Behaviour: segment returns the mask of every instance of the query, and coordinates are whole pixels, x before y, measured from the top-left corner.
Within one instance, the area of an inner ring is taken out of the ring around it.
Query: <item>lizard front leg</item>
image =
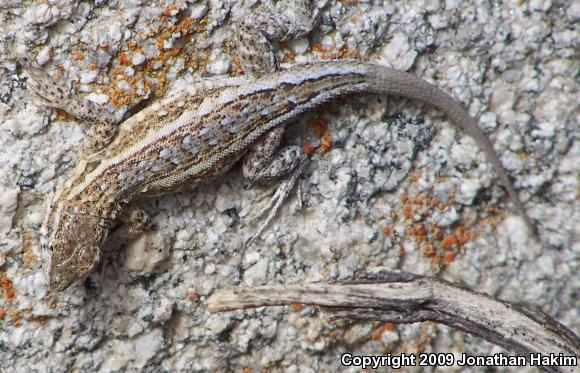
[[[110,233],[107,238],[105,244],[105,251],[109,252],[113,252],[135,240],[142,233],[152,228],[151,218],[145,211],[135,207],[124,207],[120,212],[117,219],[121,224]]]
[[[27,65],[24,69],[29,78],[27,82],[27,86],[40,101],[44,106],[62,110],[75,117],[93,124],[85,140],[83,148],[80,154],[80,159],[86,159],[105,148],[116,133],[118,124],[121,118],[119,118],[102,106],[91,101],[83,99],[72,92],[66,85],[62,78],[58,76],[50,76],[42,70]]]
[[[104,278],[104,273],[109,266],[108,263],[115,267],[117,262],[113,259],[122,251],[125,259],[123,263],[124,269],[138,276],[151,272],[156,266],[168,256],[169,250],[168,241],[165,236],[155,229],[150,217],[146,212],[132,205],[123,207],[116,219],[120,224],[112,230],[102,246],[103,257],[101,267],[101,274],[100,279]],[[104,283],[100,280],[100,286]]]
[[[326,4],[328,0],[317,1],[313,7],[311,0],[283,0],[277,2],[275,6],[269,1],[263,3],[255,10],[248,10],[235,20],[236,26],[235,30],[236,34],[237,52],[245,72],[250,75],[276,71],[278,67],[273,47],[269,41],[284,41],[307,35],[313,28],[320,11]]]

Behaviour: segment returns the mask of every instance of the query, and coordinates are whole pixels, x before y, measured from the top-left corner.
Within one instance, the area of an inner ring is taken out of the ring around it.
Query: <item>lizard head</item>
[[[79,212],[77,208],[71,205],[62,205],[57,203],[50,206],[41,231],[41,245],[43,254],[47,257],[48,280],[51,291],[62,291],[74,284],[86,278],[100,260],[100,245],[104,239],[106,230],[101,219]]]

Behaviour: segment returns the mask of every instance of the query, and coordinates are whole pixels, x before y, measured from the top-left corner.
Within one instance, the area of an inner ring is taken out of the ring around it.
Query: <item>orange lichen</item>
[[[309,50],[312,52],[324,53],[325,51],[325,50],[321,44],[314,44],[310,46]]]
[[[350,50],[345,47],[339,49],[333,48],[327,49],[319,43],[318,44],[314,44],[309,47],[309,51],[320,55],[320,59],[324,60],[347,59],[360,59],[361,57],[360,52],[356,50]]]
[[[327,128],[327,121],[323,118],[318,118],[307,123],[309,128],[313,130],[315,138],[320,139],[320,144],[317,146],[311,144],[307,144],[302,147],[307,155],[311,155],[316,152],[320,153],[324,153],[332,149],[333,145],[333,137],[332,133]]]
[[[190,293],[186,296],[186,299],[191,302],[195,302],[196,301],[199,299],[199,294],[194,291]]]
[[[434,248],[431,244],[428,244],[423,247],[423,254],[426,256],[431,257],[435,255],[436,253],[435,249]]]
[[[9,279],[5,273],[4,272],[0,278],[0,285],[3,289],[5,298],[9,301],[13,301],[16,297],[16,293],[13,287],[12,281]]]
[[[118,107],[138,103],[142,98],[148,96],[152,90],[157,98],[164,96],[168,85],[167,74],[174,61],[182,58],[185,67],[189,67],[195,70],[199,68],[201,62],[206,61],[208,57],[200,57],[186,51],[182,45],[188,45],[186,38],[190,39],[194,32],[202,30],[196,26],[207,23],[204,19],[198,21],[187,17],[179,21],[178,13],[184,8],[179,5],[172,5],[163,10],[161,15],[145,30],[137,33],[133,39],[127,42],[127,46],[118,55],[118,67],[112,69],[110,75],[110,85],[105,93],[109,96],[111,103]],[[123,67],[132,65],[131,54],[136,53],[142,53],[142,45],[149,37],[154,39],[159,51],[157,56],[147,59],[138,65],[132,66],[132,71],[128,73]],[[165,49],[167,40],[173,39],[177,32],[183,41],[175,46]],[[116,84],[122,80],[129,83],[131,88],[129,91],[121,89]],[[145,89],[141,90],[142,85]]]
[[[26,321],[30,322],[34,322],[38,323],[43,324],[47,321],[47,317],[43,316],[33,316],[26,318]]]
[[[370,339],[375,341],[381,339],[382,334],[385,332],[385,325],[380,325],[380,326],[376,328],[372,331],[370,335]]]
[[[471,232],[467,231],[462,227],[458,227],[455,233],[458,239],[458,243],[461,247],[473,239],[475,235]]]
[[[432,257],[432,263],[435,268],[439,267],[441,263],[441,257],[440,255],[436,255]]]
[[[292,307],[295,312],[299,312],[303,310],[304,309],[304,305],[303,304],[295,303],[291,305],[293,306]]]
[[[21,311],[15,308],[11,308],[9,309],[0,309],[0,320],[4,320],[7,316],[9,318],[9,322],[13,325],[18,328],[22,326],[22,318]],[[31,312],[32,308],[27,312]]]
[[[174,4],[168,7],[163,10],[162,15],[165,17],[174,16],[178,14],[181,9],[181,6],[178,4]]]
[[[415,203],[418,204],[422,205],[426,205],[429,200],[429,196],[428,193],[424,193],[426,192],[419,194],[415,199]]]
[[[342,335],[342,331],[340,330],[333,330],[328,333],[328,337],[333,340],[338,340],[341,335]]]
[[[332,134],[330,131],[326,131],[322,138],[321,143],[319,149],[320,152],[323,153],[327,152],[332,149],[333,145],[333,139]]]
[[[443,259],[445,264],[447,265],[451,263],[453,261],[457,254],[454,252],[446,252],[444,255]]]
[[[284,57],[283,62],[286,63],[291,63],[295,62],[296,58],[297,57],[291,54],[285,54]]]
[[[388,322],[389,323],[385,323],[384,326],[385,330],[390,331],[395,331],[396,329],[396,324]]]
[[[413,183],[415,183],[419,181],[421,179],[422,175],[422,171],[418,170],[411,172],[409,176],[409,181]]]
[[[441,229],[438,227],[434,227],[433,232],[433,238],[438,241],[440,241],[443,239],[444,235],[442,229]]]
[[[190,18],[187,18],[184,20],[176,26],[178,29],[182,34],[183,35],[187,35],[192,33],[193,31],[193,27],[197,24],[194,20]]]
[[[310,156],[316,152],[316,148],[311,144],[305,144],[303,147],[303,149],[306,154],[306,155]]]
[[[323,118],[318,118],[316,119],[308,122],[308,127],[312,129],[316,138],[321,139],[325,134],[328,131],[327,126],[327,121]]]
[[[157,47],[160,51],[163,50],[163,47],[165,39],[164,35],[158,35],[156,38],[156,43]]]
[[[454,246],[458,245],[459,241],[456,235],[454,233],[443,240],[441,244],[442,248],[446,250],[451,250]]]
[[[407,219],[411,219],[413,216],[414,215],[413,210],[411,206],[404,206],[403,209],[403,216]]]
[[[124,52],[121,52],[118,57],[119,63],[122,65],[128,65],[130,64],[130,60],[128,54]]]
[[[83,52],[79,50],[75,50],[72,55],[74,60],[80,60],[84,58],[84,56]]]
[[[425,224],[420,223],[410,228],[408,232],[409,234],[414,236],[415,238],[415,242],[418,243],[426,242],[428,239],[427,235],[427,231],[424,225]]]
[[[235,75],[238,76],[244,75],[244,69],[241,61],[239,55],[236,54],[233,60],[235,68]]]
[[[20,311],[16,309],[12,309],[10,310],[9,311],[10,321],[14,324],[20,321],[21,315]]]
[[[427,231],[424,225],[425,224],[420,224],[415,227],[415,234],[419,236],[425,236],[427,235]]]
[[[351,50],[346,48],[342,48],[339,52],[338,58],[341,59],[362,59],[362,57],[359,51],[357,50]]]
[[[428,192],[422,192],[416,196],[402,195],[399,198],[400,203],[399,207],[391,210],[389,217],[397,223],[403,224],[406,228],[404,236],[396,236],[409,240],[413,240],[416,246],[424,256],[429,258],[433,269],[443,269],[453,261],[463,246],[474,238],[475,234],[467,229],[474,223],[472,222],[462,222],[452,231],[448,228],[439,227],[428,220],[435,208],[447,208],[447,205],[442,204]],[[403,248],[404,242],[399,242],[399,247]],[[404,252],[401,248],[400,255],[404,255]],[[450,199],[449,204],[455,203]]]

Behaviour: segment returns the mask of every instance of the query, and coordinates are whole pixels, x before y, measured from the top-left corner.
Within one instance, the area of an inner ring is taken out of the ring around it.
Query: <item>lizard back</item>
[[[281,126],[297,118],[300,114],[341,95],[357,92],[396,95],[424,102],[444,112],[454,123],[472,137],[485,153],[517,208],[529,227],[533,227],[491,143],[462,106],[445,93],[429,83],[410,74],[363,62],[338,60],[296,65],[290,69],[268,74],[256,79],[243,79],[227,85],[195,93],[187,89],[139,113],[122,124],[118,136],[105,151],[104,155],[94,168],[86,168],[78,172],[75,183],[70,185],[65,196],[87,209],[94,205],[95,214],[103,214],[140,195],[164,194],[172,192],[186,185],[194,185],[225,172],[262,136],[274,127]]]

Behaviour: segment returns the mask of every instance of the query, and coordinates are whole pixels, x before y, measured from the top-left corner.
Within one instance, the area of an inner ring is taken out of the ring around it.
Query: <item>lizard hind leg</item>
[[[236,25],[237,47],[241,63],[247,75],[259,75],[277,70],[277,62],[273,47],[269,41],[283,41],[302,36],[308,34],[314,26],[320,10],[326,5],[327,0],[280,0],[274,6],[271,1],[264,1],[256,11],[248,10],[234,21]],[[262,206],[254,209],[258,211],[251,220],[255,220],[268,212],[268,215],[256,233],[246,243],[246,247],[265,230],[295,186],[304,168],[306,155],[300,147],[294,146],[279,149],[280,141],[284,130],[284,126],[273,129],[262,138],[246,155],[243,166],[243,173],[250,181],[263,184],[269,184],[282,179],[269,201]]]
[[[249,220],[256,220],[268,212],[268,215],[258,229],[246,243],[249,244],[262,233],[271,222],[296,185],[304,169],[307,157],[303,149],[298,146],[291,146],[279,148],[280,141],[285,127],[278,127],[266,134],[245,156],[242,168],[244,176],[253,183],[269,185],[282,180],[277,186],[267,202],[253,209],[251,213],[253,215]]]

